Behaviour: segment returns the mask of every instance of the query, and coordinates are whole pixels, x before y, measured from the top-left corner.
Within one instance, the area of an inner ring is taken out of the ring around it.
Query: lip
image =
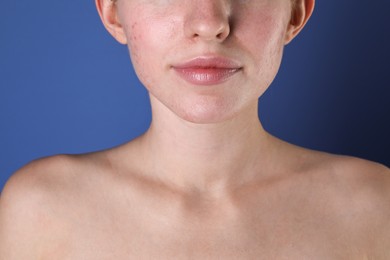
[[[195,85],[205,86],[216,85],[220,84],[226,81],[230,78],[237,74],[243,68],[237,62],[227,58],[214,56],[209,57],[198,57],[177,65],[173,65],[172,67],[177,74],[183,79],[189,83]]]

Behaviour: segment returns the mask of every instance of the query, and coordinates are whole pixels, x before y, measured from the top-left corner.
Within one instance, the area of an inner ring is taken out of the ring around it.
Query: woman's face
[[[117,0],[117,18],[123,29],[123,42],[128,44],[133,65],[140,80],[148,90],[154,102],[162,104],[183,119],[198,123],[214,123],[229,119],[246,110],[257,108],[257,101],[273,80],[279,68],[285,43],[290,40],[288,35],[292,5],[289,0],[125,0]]]

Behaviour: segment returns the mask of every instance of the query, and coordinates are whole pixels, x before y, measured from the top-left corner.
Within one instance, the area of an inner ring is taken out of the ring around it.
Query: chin
[[[211,94],[198,95],[190,95],[186,94],[180,95],[176,95],[175,98],[170,98],[169,96],[157,95],[150,94],[153,112],[155,115],[159,114],[163,117],[169,117],[173,115],[175,117],[185,121],[197,124],[214,124],[228,121],[236,117],[242,113],[248,113],[248,108],[252,107],[252,103],[254,104],[253,109],[255,109],[257,114],[257,99],[253,101],[243,98],[236,97],[239,95],[223,95]],[[177,98],[177,96],[181,96],[181,98]]]
[[[236,109],[231,105],[217,102],[213,102],[209,101],[200,102],[189,105],[183,106],[182,104],[181,108],[173,112],[178,116],[184,120],[192,123],[201,124],[213,124],[223,122],[228,120],[234,117],[237,113]]]

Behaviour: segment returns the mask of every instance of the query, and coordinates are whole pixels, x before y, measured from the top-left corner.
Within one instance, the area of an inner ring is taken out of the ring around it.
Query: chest
[[[259,220],[258,222],[223,223],[212,225],[195,222],[182,223],[175,225],[170,224],[146,222],[134,220],[130,222],[107,223],[92,221],[88,224],[70,228],[71,232],[64,236],[59,246],[51,255],[55,254],[55,259],[349,259],[357,253],[347,242],[340,239],[338,234],[334,236],[319,228],[315,229],[309,226],[304,229],[298,225],[292,227],[290,223],[270,223],[266,225]],[[359,259],[357,256],[352,259]]]
[[[65,217],[58,219],[64,228],[56,238],[56,246],[48,259],[245,259],[359,259],[365,247],[359,233],[354,231],[343,218],[338,218],[331,207],[325,211],[319,203],[302,202],[300,198],[292,199],[287,197],[267,196],[268,199],[256,199],[261,196],[241,196],[237,200],[223,201],[159,199],[160,197],[133,196],[131,203],[116,204],[120,199],[107,200],[111,203],[102,204],[81,203],[78,208],[63,210]],[[67,212],[78,212],[71,216]],[[244,199],[248,197],[255,199]]]

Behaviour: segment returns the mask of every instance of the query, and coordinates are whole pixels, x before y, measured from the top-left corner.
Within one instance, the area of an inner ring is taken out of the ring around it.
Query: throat
[[[234,122],[227,122],[223,125],[195,125],[187,123],[182,125],[168,128],[151,126],[145,135],[140,138],[141,149],[144,165],[148,170],[149,176],[168,185],[174,186],[182,190],[217,196],[255,179],[265,170],[271,154],[271,136],[265,132],[257,119],[257,123],[247,124],[238,124]]]

